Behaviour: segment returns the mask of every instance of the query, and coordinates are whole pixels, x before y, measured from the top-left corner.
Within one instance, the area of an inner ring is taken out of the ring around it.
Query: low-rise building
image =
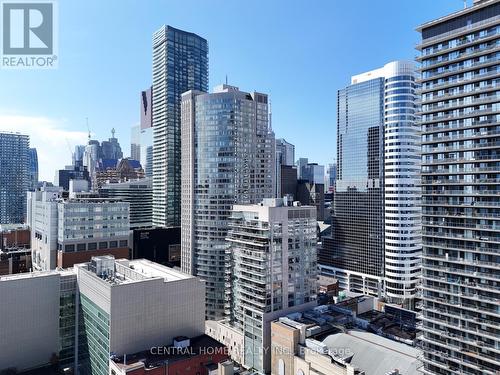
[[[146,260],[129,261],[125,259],[116,260],[111,256],[93,257],[92,262],[75,266],[78,278],[80,302],[82,309],[82,323],[85,328],[85,335],[79,340],[87,343],[80,351],[84,359],[80,365],[83,372],[101,375],[108,375],[108,361],[110,354],[119,355],[147,350],[152,347],[169,345],[176,336],[195,337],[204,333],[204,298],[205,294],[204,284],[200,279]]]
[[[109,198],[105,198],[83,192],[70,191],[69,195],[60,187],[43,187],[35,192],[28,192],[28,223],[31,229],[32,261],[34,270],[47,270],[71,267],[75,264],[89,261],[92,256],[105,255],[111,255],[121,258],[129,258],[129,203]],[[75,189],[83,189],[78,182],[72,180],[70,185]]]
[[[204,333],[204,299],[205,295],[204,282],[197,278],[143,259],[131,261],[124,259],[115,260],[112,256],[92,257],[90,262],[76,265],[71,269],[29,273],[0,277],[0,294],[2,298],[0,305],[0,370],[13,369],[20,372],[31,370],[35,371],[52,366],[68,367],[81,374],[109,375],[109,356],[119,356],[169,346],[177,336],[198,337]]]
[[[378,375],[383,374],[390,375],[405,374],[410,375],[418,373],[419,362],[418,357],[421,353],[418,349],[360,329],[337,329],[336,331],[315,335],[317,324],[313,321],[303,321],[284,318],[272,323],[272,342],[271,346],[272,366],[271,375],[315,375],[319,374],[338,375]]]
[[[2,299],[0,306],[0,370],[13,369],[20,372],[48,366],[52,363],[58,363],[64,367],[74,365],[75,333],[75,308],[76,276],[71,270],[66,271],[52,271],[33,273],[25,273],[0,277],[0,295]]]
[[[148,350],[128,355],[118,356],[112,356],[109,363],[110,374],[117,375],[176,375],[181,374],[192,375],[224,375],[224,373],[219,371],[219,363],[226,362],[229,358],[228,352],[226,347],[207,335],[201,335],[193,338],[181,337],[174,338],[172,345],[166,346],[153,347]]]

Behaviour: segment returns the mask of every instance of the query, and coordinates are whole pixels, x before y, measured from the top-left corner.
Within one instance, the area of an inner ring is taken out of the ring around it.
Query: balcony
[[[432,75],[428,75],[423,78],[415,81],[420,84],[422,81],[426,81],[431,80],[440,79],[451,75],[458,74],[472,70],[480,69],[492,66],[500,62],[497,58],[489,58],[482,61],[477,61],[470,63],[467,65],[463,64],[453,68],[450,66],[446,69],[436,73]],[[421,69],[422,72],[428,71],[430,69]],[[424,76],[423,72],[421,76]],[[453,62],[458,62],[457,60]]]
[[[488,131],[485,130],[481,131],[477,131],[470,134],[460,134],[449,136],[441,136],[436,134],[432,135],[424,135],[427,139],[421,142],[422,145],[452,141],[457,141],[478,139],[498,136],[500,135],[500,131],[494,130]],[[475,116],[476,113],[481,111],[471,112],[470,115]],[[500,113],[500,111],[497,112]]]
[[[463,251],[483,253],[500,254],[500,249],[470,244],[466,243],[462,243],[459,248],[457,245],[453,245],[446,242],[440,241],[428,240],[423,243],[423,247],[434,247],[440,249],[448,249],[458,251]],[[432,238],[434,237],[429,237]]]
[[[426,104],[427,108],[422,108],[421,112],[416,112],[417,115],[428,114],[445,110],[456,109],[465,107],[469,107],[477,105],[487,104],[494,103],[500,101],[500,96],[496,95],[492,95],[494,96],[489,96],[481,98],[468,101],[463,100],[461,101],[456,101],[448,102],[445,104],[440,105],[434,104],[435,105]]]
[[[500,45],[499,41],[495,41],[489,44],[485,47],[475,48],[469,51],[463,52],[456,56],[450,59],[449,57],[444,57],[438,60],[431,61],[430,55],[423,57],[424,56],[419,57],[419,60],[425,60],[426,63],[422,63],[420,68],[417,70],[420,72],[431,69],[448,64],[462,61],[475,56],[496,52],[499,49]],[[441,54],[446,51],[448,53],[452,50],[457,49],[457,47],[463,48],[462,46],[458,46],[453,48],[443,49],[433,55],[438,57],[438,54]],[[490,40],[499,35],[497,34],[493,34],[489,36]]]
[[[416,94],[418,95],[440,90],[450,87],[454,87],[468,84],[480,81],[495,78],[499,78],[500,74],[499,70],[480,74],[476,74],[471,78],[464,78],[449,80],[445,82],[437,84],[431,84],[426,87],[422,86],[421,89],[416,90]]]
[[[496,142],[477,143],[470,145],[451,146],[443,147],[442,146],[438,147],[428,148],[430,149],[423,148],[422,153],[423,155],[427,154],[436,153],[464,151],[481,149],[482,150],[488,149],[492,149],[500,147],[500,141],[494,141]]]
[[[433,103],[450,99],[455,99],[461,97],[472,96],[478,93],[487,93],[498,89],[499,85],[495,83],[488,84],[482,85],[471,90],[459,89],[461,90],[453,90],[453,92],[449,92],[444,94],[438,95],[433,95],[432,98],[427,98],[421,101],[416,101],[421,105],[426,105],[430,103]]]

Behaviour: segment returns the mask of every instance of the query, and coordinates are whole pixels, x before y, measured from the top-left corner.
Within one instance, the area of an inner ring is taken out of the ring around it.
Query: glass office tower
[[[346,289],[382,294],[384,262],[383,181],[384,81],[383,77],[379,77],[350,85],[338,92],[337,155],[337,178],[334,199],[335,215],[333,219],[332,239],[329,243],[334,246],[329,265],[335,268]]]
[[[352,77],[352,84],[338,93],[338,126],[337,175],[335,184],[333,229],[331,238],[325,238],[320,258],[321,266],[326,270],[335,273],[344,289],[386,297],[388,302],[414,308],[421,268],[421,242],[420,135],[415,113],[415,66],[413,62],[393,61],[381,68]]]
[[[268,98],[266,94],[241,92],[238,88],[222,84],[213,94],[191,91],[182,95],[182,209],[181,232],[181,266],[183,271],[197,276],[206,281],[206,306],[208,319],[219,319],[224,317],[225,286],[225,266],[227,243],[228,220],[233,204],[254,204],[274,195],[274,135],[269,127],[268,116]]]
[[[180,226],[181,167],[180,162],[181,156],[180,141],[181,113],[180,109],[181,99],[181,94],[189,90],[208,91],[208,42],[195,34],[176,29],[170,26],[163,26],[153,34],[153,83],[152,95],[153,99],[152,112],[153,140],[153,225],[165,227]]]
[[[500,267],[499,263],[500,247],[500,122],[500,1],[475,1],[473,6],[424,24],[418,28],[423,37],[419,45],[422,76],[421,89],[422,111],[423,263],[422,271],[423,305],[422,310],[423,372],[427,374],[498,374],[500,370]]]
[[[27,192],[30,184],[29,177],[29,136],[15,133],[0,132],[0,224],[19,223],[23,223],[25,220],[27,197]]]

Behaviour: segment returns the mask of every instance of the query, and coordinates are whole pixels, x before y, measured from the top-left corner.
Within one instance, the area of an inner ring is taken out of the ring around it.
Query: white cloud
[[[62,168],[66,165],[71,164],[71,155],[68,143],[73,153],[75,144],[86,144],[87,136],[85,132],[69,130],[66,121],[62,119],[56,119],[44,117],[15,115],[0,115],[0,131],[11,131],[29,135],[30,137],[30,147],[34,147],[37,149],[39,169],[39,180],[44,180],[53,182],[56,170]]]

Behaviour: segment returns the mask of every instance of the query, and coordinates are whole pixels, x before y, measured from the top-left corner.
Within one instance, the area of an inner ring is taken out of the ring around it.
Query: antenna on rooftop
[[[227,86],[228,83],[228,77],[226,73],[225,82]]]
[[[464,9],[468,8],[467,7],[467,0],[463,0],[464,5]]]

